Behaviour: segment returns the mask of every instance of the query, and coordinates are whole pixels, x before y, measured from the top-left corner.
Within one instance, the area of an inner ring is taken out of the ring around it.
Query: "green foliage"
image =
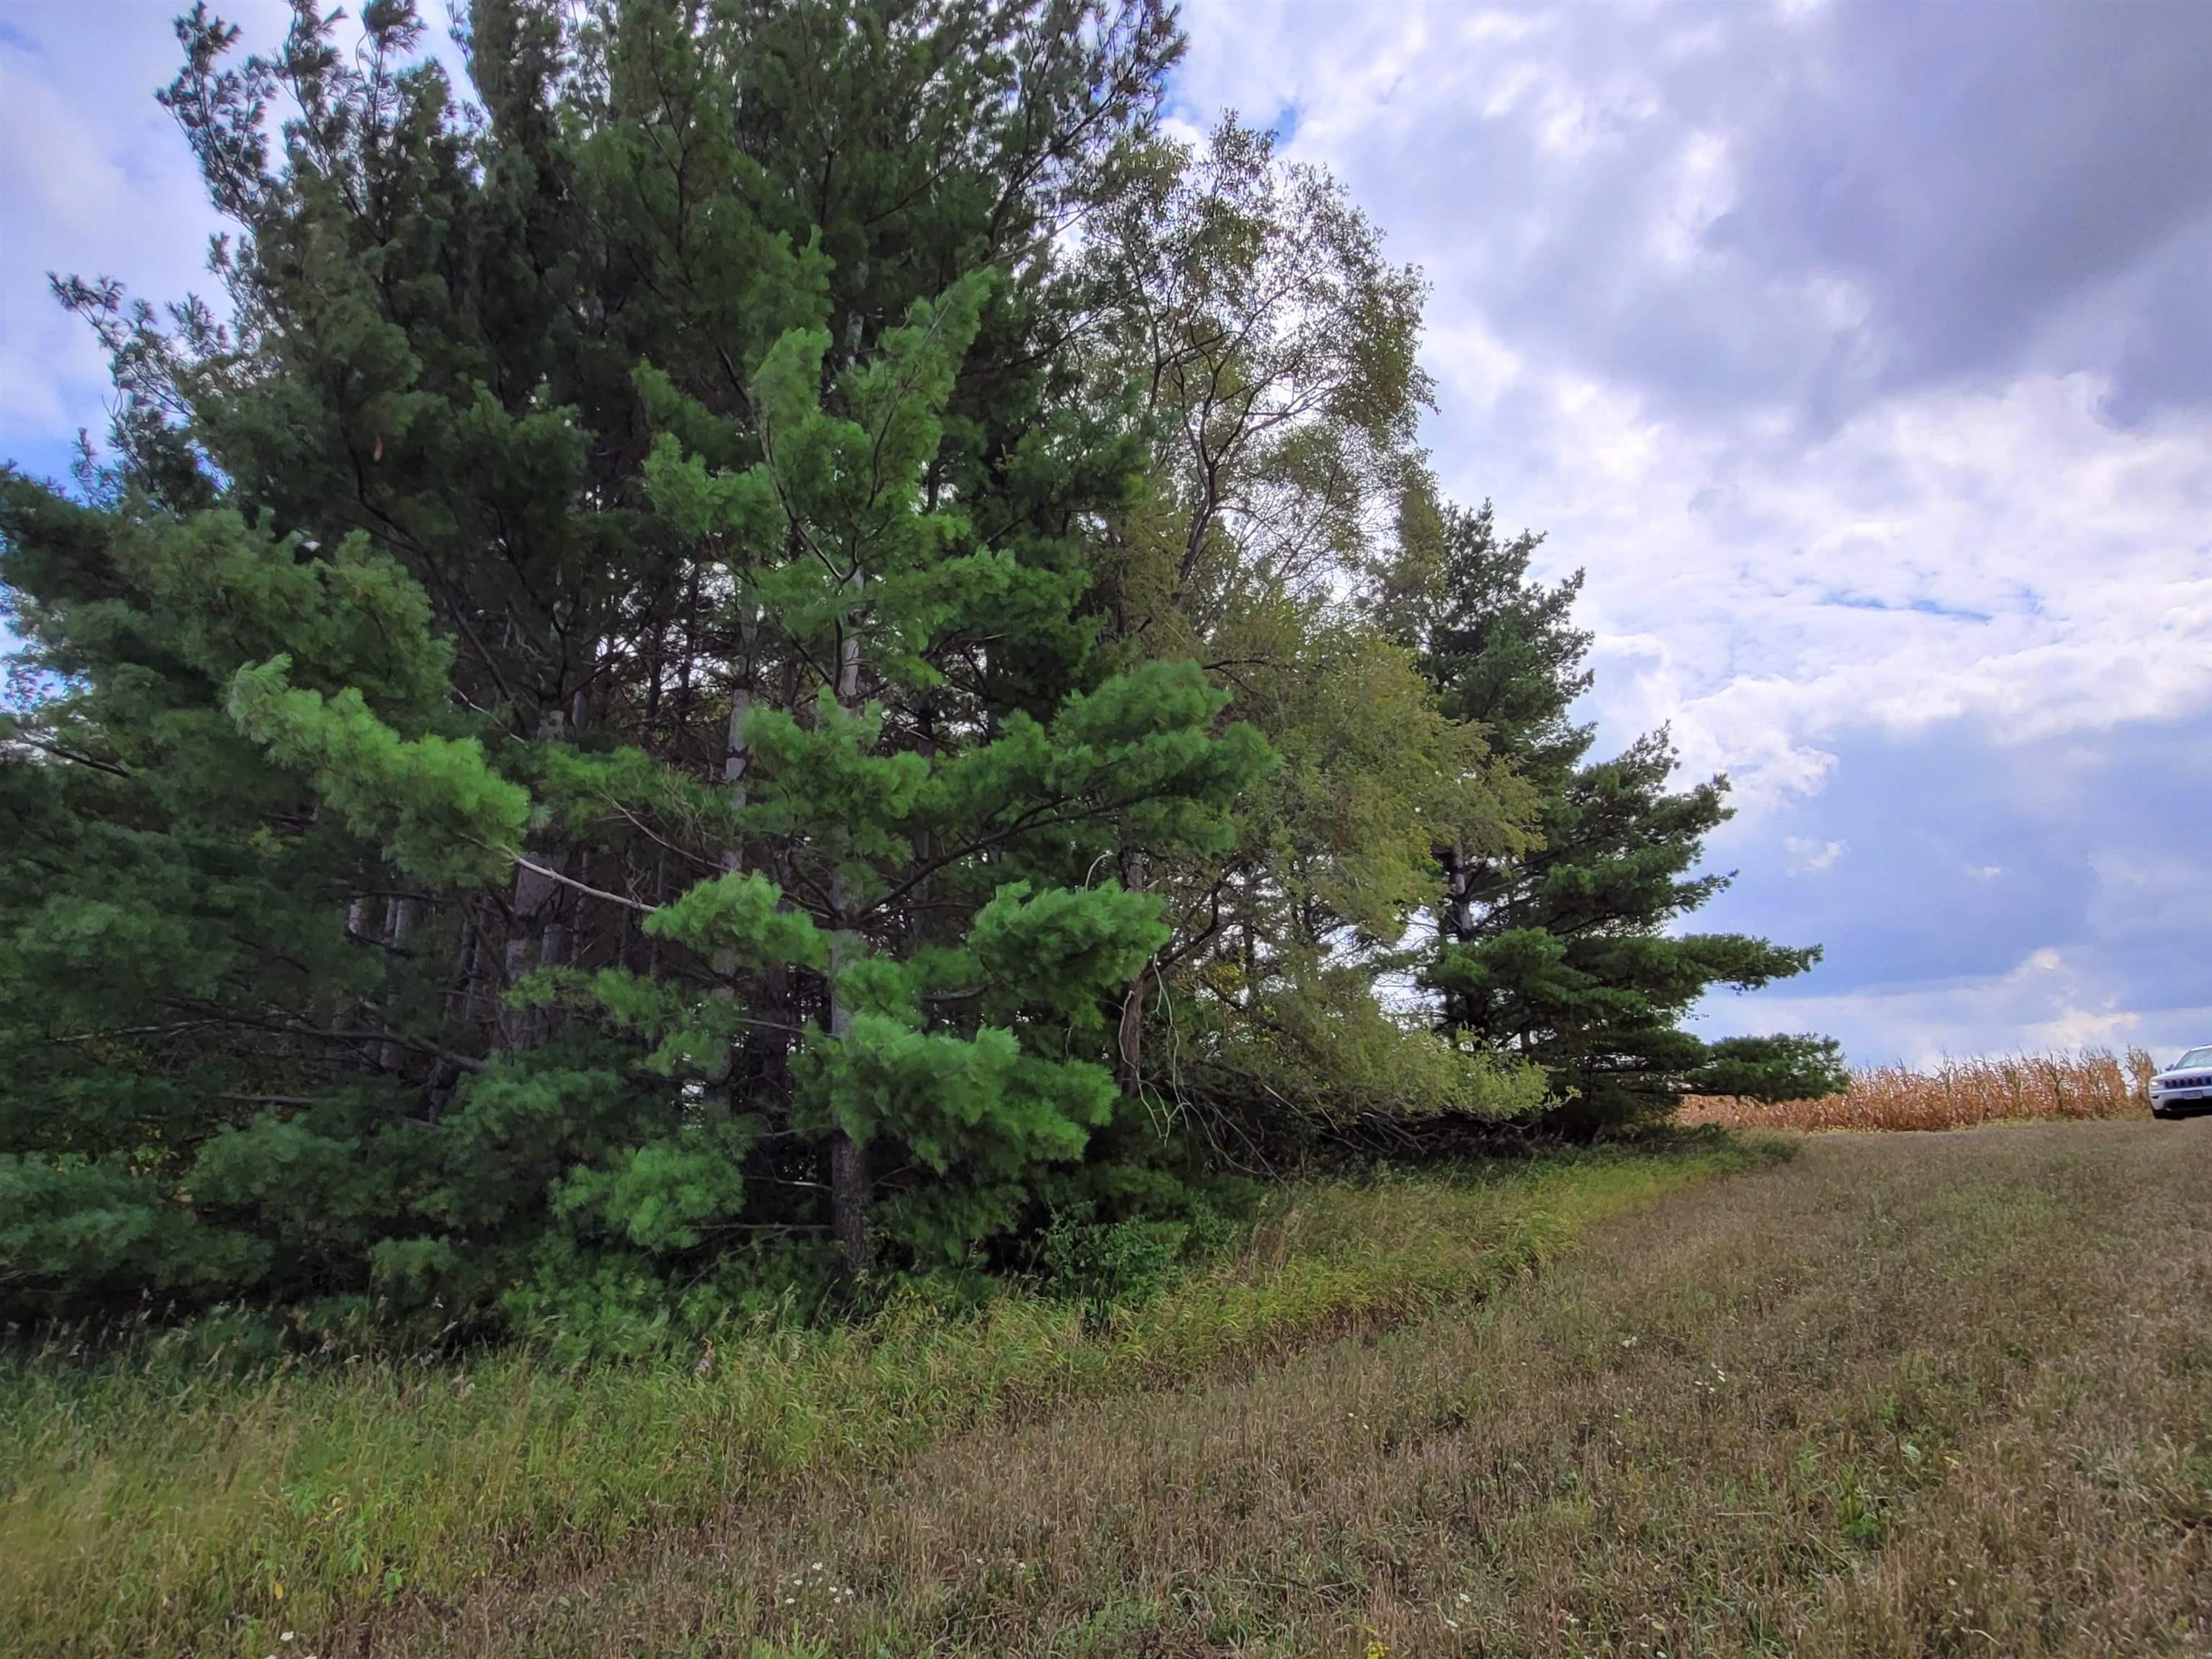
[[[702,1231],[735,1219],[745,1207],[744,1162],[753,1126],[686,1126],[672,1137],[612,1152],[601,1167],[577,1168],[555,1187],[555,1213],[572,1231],[588,1226],[601,1229],[644,1252],[665,1254],[690,1249],[701,1243]]]
[[[968,946],[991,983],[986,1004],[1010,1020],[1027,1009],[1086,1031],[1100,1024],[1102,997],[1127,982],[1169,936],[1156,896],[1127,892],[1112,881],[1094,889],[1053,889],[1033,896],[1028,881],[1003,885],[975,916]]]
[[[373,715],[358,690],[349,686],[327,701],[319,693],[288,685],[290,657],[281,654],[258,666],[241,668],[231,682],[228,709],[245,735],[264,746],[273,761],[306,774],[322,799],[339,812],[356,833],[384,847],[401,870],[433,882],[492,878],[506,871],[526,825],[532,806],[526,791],[491,771],[476,739],[404,738]]]
[[[129,306],[111,283],[58,286],[112,352],[121,404],[109,463],[80,502],[8,473],[0,534],[26,651],[0,783],[14,881],[0,908],[0,1040],[21,1080],[0,1120],[15,1207],[4,1294],[31,1307],[84,1305],[146,1289],[270,1297],[313,1319],[599,1323],[620,1348],[763,1287],[815,1279],[830,1219],[856,1271],[879,1244],[907,1261],[953,1261],[1016,1222],[1118,1110],[1102,1006],[1160,942],[1158,903],[1094,878],[1102,854],[1214,842],[1267,750],[1191,665],[1091,662],[1085,546],[1142,459],[1125,411],[1097,401],[1065,358],[1077,288],[1039,249],[1059,214],[1116,191],[1178,46],[1164,17],[1134,5],[1079,30],[1055,9],[961,9],[925,18],[860,0],[820,13],[621,11],[569,29],[555,7],[487,3],[470,21],[479,125],[464,118],[407,3],[374,7],[358,59],[303,5],[278,57],[226,64],[237,33],[197,10],[178,26],[186,65],[166,94],[235,234],[220,255],[234,315]],[[825,1215],[823,1165],[842,1145],[875,1157]],[[267,100],[283,83],[301,118],[273,143]]]
[[[1081,1303],[1093,1320],[1103,1320],[1116,1308],[1143,1306],[1162,1294],[1189,1232],[1183,1223],[1130,1219],[1103,1224],[1073,1214],[1056,1215],[1040,1241],[1039,1255],[1051,1293]]]
[[[1708,1044],[1701,1065],[1690,1081],[1689,1092],[1700,1095],[1729,1096],[1765,1101],[1820,1098],[1844,1092],[1851,1081],[1836,1040],[1785,1034],[1778,1036],[1724,1038]]]
[[[1570,722],[1570,708],[1590,682],[1583,665],[1590,639],[1568,620],[1581,575],[1549,588],[1528,580],[1536,538],[1499,538],[1490,510],[1441,512],[1414,491],[1401,510],[1404,555],[1378,581],[1375,608],[1414,647],[1446,710],[1483,726],[1540,793],[1534,847],[1503,856],[1462,841],[1446,849],[1447,889],[1423,982],[1440,994],[1447,1025],[1462,1039],[1544,1067],[1556,1094],[1548,1121],[1583,1132],[1664,1116],[1709,1076],[1725,1073],[1757,1095],[1778,1088],[1781,1097],[1828,1091],[1839,1079],[1833,1044],[1787,1036],[1709,1046],[1681,1024],[1713,986],[1752,990],[1808,970],[1820,953],[1742,936],[1678,933],[1676,924],[1718,893],[1727,878],[1695,872],[1705,836],[1727,818],[1725,778],[1672,791],[1675,757],[1664,731],[1644,737],[1613,760],[1589,761],[1592,730]]]
[[[732,872],[695,885],[678,899],[653,911],[641,925],[648,933],[681,942],[704,957],[725,951],[738,951],[752,963],[823,966],[828,961],[828,944],[811,918],[799,912],[779,907],[783,896],[778,887],[757,872]]]
[[[1547,1079],[1541,1072],[1436,1028],[1428,1019],[1395,1018],[1377,1005],[1362,975],[1341,969],[1316,972],[1288,986],[1273,989],[1242,1018],[1228,1023],[1207,1063],[1210,1085],[1225,1097],[1242,1100],[1253,1115],[1265,1117],[1264,1102],[1295,1108],[1308,1119],[1343,1130],[1382,1121],[1412,1125],[1436,1119],[1489,1125],[1533,1114],[1547,1103]]]
[[[736,1307],[853,1305],[1033,1261],[1036,1230],[1081,1212],[1127,1285],[1215,1178],[1231,1139],[1303,1149],[1343,1126],[1526,1117],[1539,1090],[1673,1091],[1698,1067],[1770,1088],[1824,1063],[1814,1049],[1686,1047],[1676,1021],[1708,983],[1759,984],[1808,959],[1753,942],[1663,933],[1711,885],[1686,874],[1718,793],[1668,795],[1657,750],[1588,768],[1565,717],[1581,647],[1480,521],[1425,506],[1419,273],[1395,264],[1339,186],[1234,123],[1186,148],[1158,125],[1179,37],[1154,3],[569,8],[483,0],[468,18],[468,113],[406,0],[378,0],[358,54],[303,0],[276,54],[236,60],[237,33],[197,8],[177,24],[185,64],[164,94],[232,231],[215,256],[228,309],[131,302],[110,282],[55,284],[111,355],[118,416],[71,493],[0,470],[0,574],[15,636],[0,769],[0,1316],[97,1315],[154,1295],[181,1321],[248,1301],[215,1340],[454,1341],[514,1329],[578,1358],[691,1339]],[[1440,1035],[1382,1007],[1417,917],[1485,915],[1421,966],[1457,1022]]]
[[[75,1294],[103,1291],[118,1297],[149,1291],[163,1294],[189,1293],[253,1283],[267,1268],[270,1251],[258,1241],[204,1224],[154,1179],[132,1170],[121,1159],[65,1155],[52,1160],[10,1154],[0,1157],[0,1252],[11,1276],[37,1286],[65,1285]]]

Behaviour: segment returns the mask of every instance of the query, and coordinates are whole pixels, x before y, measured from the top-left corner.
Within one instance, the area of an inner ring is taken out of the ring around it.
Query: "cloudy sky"
[[[1448,488],[1546,532],[1553,568],[1588,568],[1584,619],[1600,635],[1593,713],[1608,744],[1669,721],[1689,766],[1731,775],[1741,811],[1712,849],[1739,882],[1707,915],[1713,924],[1826,945],[1825,964],[1794,986],[1711,1005],[1706,1030],[1823,1030],[1868,1061],[2102,1042],[2171,1051],[2212,1034],[2212,7],[2188,1],[1492,8],[1195,0],[1177,118],[1201,127],[1226,106],[1283,133],[1289,155],[1332,168],[1433,285],[1427,357],[1441,392],[1428,436]],[[172,71],[165,0],[0,0],[0,456],[59,472],[70,432],[105,423],[101,362],[43,293],[46,268],[114,274],[156,297],[196,285],[208,227],[182,143],[148,94]],[[281,7],[233,3],[254,42],[274,40]]]

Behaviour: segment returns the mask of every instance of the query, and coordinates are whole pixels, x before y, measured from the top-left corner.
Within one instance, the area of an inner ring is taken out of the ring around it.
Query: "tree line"
[[[1023,1261],[1044,1228],[1186,1218],[1222,1171],[1263,1175],[1334,1146],[1414,1152],[1510,1128],[1586,1134],[1663,1118],[1689,1091],[1790,1097],[1832,1085],[1834,1045],[1796,1036],[1705,1043],[1681,1024],[1707,988],[1794,975],[1818,952],[1679,927],[1725,879],[1698,872],[1703,837],[1727,817],[1723,779],[1680,787],[1664,732],[1594,760],[1577,589],[1531,576],[1538,539],[1442,498],[1419,443],[1422,286],[1337,184],[1233,118],[1186,143],[1160,118],[1182,38],[1161,0],[476,0],[459,35],[471,84],[450,85],[408,0],[372,0],[356,49],[310,0],[277,51],[254,57],[202,5],[177,21],[183,68],[163,93],[227,228],[210,252],[214,296],[155,307],[106,280],[55,280],[112,358],[113,428],[66,485],[0,473],[0,570],[16,635],[0,757],[0,1302],[13,1318],[240,1300],[289,1309],[303,1330],[565,1328],[620,1350],[798,1288],[972,1273]]]

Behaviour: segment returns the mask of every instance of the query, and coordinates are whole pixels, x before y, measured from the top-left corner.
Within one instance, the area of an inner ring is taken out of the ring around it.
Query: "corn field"
[[[1717,1123],[1735,1127],[1810,1130],[1942,1130],[2009,1120],[2127,1118],[2148,1114],[2148,1084],[2157,1067],[2149,1053],[2132,1048],[2123,1056],[2099,1048],[2069,1055],[2016,1056],[1951,1060],[1924,1072],[1895,1065],[1853,1068],[1848,1091],[1825,1098],[1765,1103],[1729,1097],[1693,1097],[1686,1102],[1678,1121],[1686,1124]]]

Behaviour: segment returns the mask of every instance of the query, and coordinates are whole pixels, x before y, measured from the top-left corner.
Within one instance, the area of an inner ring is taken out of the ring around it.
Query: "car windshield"
[[[2179,1069],[2188,1067],[2212,1066],[2212,1046],[2204,1046],[2190,1049],[2181,1055],[2172,1069]]]

